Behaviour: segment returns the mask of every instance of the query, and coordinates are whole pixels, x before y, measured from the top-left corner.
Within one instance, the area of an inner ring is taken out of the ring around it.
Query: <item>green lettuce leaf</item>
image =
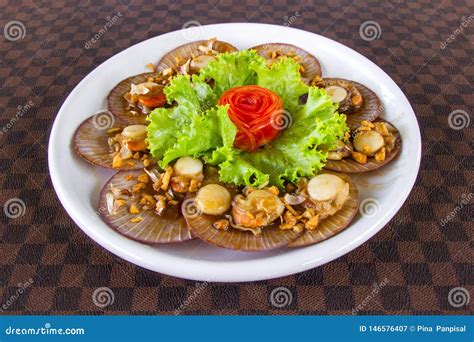
[[[179,104],[171,109],[177,114],[179,113],[179,117],[184,118],[200,110],[201,106],[199,100],[198,95],[190,78],[188,75],[178,75],[172,79],[169,85],[164,88],[164,92],[166,96],[168,104],[171,104],[175,101]]]
[[[301,76],[299,70],[300,66],[296,61],[291,58],[282,58],[278,61],[270,66],[255,63],[251,66],[257,72],[257,85],[271,90],[280,96],[283,101],[283,108],[290,112],[294,112],[298,109],[300,96],[306,94],[308,91],[308,86],[301,80]]]
[[[164,156],[165,152],[172,146],[175,140],[175,135],[184,124],[193,120],[201,111],[201,105],[198,99],[197,93],[193,87],[189,76],[185,75],[181,75],[174,78],[164,90],[168,103],[171,104],[175,101],[177,105],[170,108],[158,108],[154,110],[149,114],[148,119],[150,122],[147,128],[147,139],[150,151],[155,158],[160,159]]]
[[[198,75],[193,75],[192,80],[194,89],[196,93],[199,102],[201,106],[201,109],[203,112],[215,106],[216,106],[218,98],[217,98],[216,94],[210,85],[203,80],[198,77]]]
[[[313,175],[323,167],[327,157],[327,153],[323,151],[334,147],[336,141],[342,138],[347,130],[345,123],[345,116],[335,113],[335,107],[330,98],[324,90],[313,87],[308,87],[308,99],[305,105],[301,106],[292,117],[291,126],[282,131],[282,135],[265,148],[252,153],[246,153],[245,158],[249,163],[270,176],[270,183],[282,187],[285,180],[296,182],[300,177]]]
[[[147,138],[148,146],[152,155],[157,159],[161,159],[168,148],[172,146],[174,137],[177,129],[178,129],[178,121],[171,117],[172,110],[163,108],[159,108],[152,111],[149,115],[148,119],[150,122],[147,128]]]
[[[187,76],[176,76],[164,90],[169,104],[175,104],[170,108],[158,108],[149,115],[148,142],[152,155],[159,160],[161,168],[180,157],[187,156],[202,157],[206,163],[218,166],[220,177],[223,182],[245,185],[257,186],[269,183],[283,188],[285,181],[296,182],[300,177],[313,175],[323,167],[327,156],[326,151],[334,146],[337,140],[341,139],[348,130],[345,121],[345,116],[337,114],[336,107],[324,90],[308,86],[301,81],[298,64],[290,58],[283,58],[270,67],[266,65],[265,60],[254,51],[245,50],[239,52],[221,54],[191,79]],[[227,106],[217,106],[218,99],[225,90],[243,85],[256,84],[274,91],[282,98],[288,125],[275,140],[252,154],[232,147],[238,130],[227,114]],[[307,103],[300,105],[300,96],[308,93]],[[213,79],[212,86],[207,83],[208,79]]]
[[[215,93],[218,98],[222,95],[222,93],[231,88],[245,85],[256,84],[256,73],[254,69],[259,67],[257,65],[265,65],[265,61],[263,57],[259,56],[254,50],[244,50],[233,53],[224,53],[217,56],[216,60],[212,61],[204,68],[200,71],[199,78],[201,80],[210,79],[214,80],[214,84],[213,88]]]
[[[190,122],[182,126],[180,130],[186,134],[177,134],[175,142],[171,147],[167,149],[160,164],[161,168],[167,165],[172,161],[182,156],[192,156],[196,157],[207,156],[212,152],[212,163],[216,165],[227,159],[227,154],[224,149],[232,146],[237,131],[236,127],[229,118],[227,114],[227,106],[217,106],[199,114],[196,114]]]
[[[251,164],[243,158],[238,153],[234,153],[231,159],[228,159],[219,165],[219,173],[221,181],[225,182],[239,185],[258,186],[268,183],[270,176],[258,168]]]

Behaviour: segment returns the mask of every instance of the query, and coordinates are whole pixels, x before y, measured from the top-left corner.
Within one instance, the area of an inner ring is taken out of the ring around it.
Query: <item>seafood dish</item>
[[[131,239],[150,245],[184,242],[195,238],[219,247],[243,251],[264,251],[279,248],[293,248],[311,245],[329,238],[349,227],[359,210],[359,194],[353,175],[378,169],[393,161],[401,150],[401,135],[393,124],[383,119],[384,105],[373,91],[359,82],[340,78],[325,78],[318,57],[294,45],[270,42],[240,51],[229,43],[212,38],[183,45],[167,53],[156,63],[148,65],[149,71],[125,79],[114,86],[106,97],[107,108],[91,116],[78,127],[72,141],[74,151],[92,166],[112,169],[116,172],[101,189],[97,208],[101,218],[110,228]],[[102,116],[109,116],[112,124],[105,127],[100,124]]]

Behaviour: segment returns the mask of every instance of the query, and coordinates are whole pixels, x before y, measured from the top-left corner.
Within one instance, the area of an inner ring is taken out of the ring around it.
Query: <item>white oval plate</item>
[[[139,43],[114,56],[95,69],[76,86],[62,106],[54,122],[49,143],[49,165],[52,181],[59,199],[70,216],[85,233],[109,251],[135,264],[151,270],[170,275],[194,280],[231,282],[260,280],[289,275],[316,267],[342,256],[362,244],[379,231],[398,211],[408,196],[417,176],[421,154],[421,139],[416,117],[405,95],[389,76],[368,59],[351,49],[325,37],[297,29],[263,24],[237,23],[204,26],[168,33]],[[207,39],[213,37],[226,41],[241,49],[269,42],[292,43],[314,54],[320,60],[324,77],[340,77],[361,82],[376,92],[385,106],[384,118],[396,125],[402,134],[403,147],[397,159],[379,171],[374,171],[356,178],[366,214],[357,216],[350,227],[334,237],[315,245],[302,248],[256,253],[239,252],[219,248],[197,241],[152,247],[125,238],[108,227],[96,214],[99,190],[114,171],[92,167],[79,158],[71,148],[73,134],[81,122],[99,110],[106,108],[106,96],[113,86],[123,79],[147,71],[144,66],[159,59],[162,55],[176,47],[192,40]]]

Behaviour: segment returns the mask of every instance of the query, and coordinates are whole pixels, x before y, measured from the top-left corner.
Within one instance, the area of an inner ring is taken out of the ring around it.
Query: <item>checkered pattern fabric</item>
[[[371,2],[342,0],[319,2],[309,0],[289,1],[250,0],[240,1],[221,0],[147,1],[132,0],[112,1],[0,1],[0,26],[4,29],[0,41],[0,199],[3,207],[16,205],[17,211],[0,213],[0,310],[4,314],[355,314],[465,314],[472,311],[469,294],[474,296],[472,256],[472,153],[473,131],[471,121],[474,74],[472,44],[474,3],[468,0],[433,2],[429,0]],[[202,24],[225,22],[261,22],[296,27],[332,38],[362,53],[384,69],[407,95],[418,117],[423,138],[423,156],[420,174],[412,192],[402,209],[384,229],[369,241],[350,253],[324,266],[291,276],[272,280],[237,284],[198,283],[151,272],[121,260],[99,246],[78,229],[63,209],[52,188],[47,165],[47,145],[50,128],[57,112],[68,93],[96,66],[127,47],[148,38],[181,28],[192,19]],[[121,19],[86,50],[85,45],[118,11]],[[370,21],[376,22],[376,37],[363,39],[361,32],[363,24]],[[97,304],[97,294],[101,290],[105,297]]]

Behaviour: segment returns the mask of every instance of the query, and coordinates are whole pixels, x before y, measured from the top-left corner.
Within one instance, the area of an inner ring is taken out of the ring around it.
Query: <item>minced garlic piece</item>
[[[139,182],[147,184],[149,182],[149,178],[147,174],[140,174],[137,178],[137,179]]]
[[[353,159],[357,161],[358,163],[362,164],[366,164],[367,162],[367,155],[357,152],[353,151],[352,154]]]
[[[364,145],[362,149],[362,152],[367,155],[369,155],[371,152],[371,147],[368,145]]]
[[[148,63],[146,66],[147,68],[153,72],[157,71],[156,70],[156,68],[154,64],[152,63]]]
[[[163,191],[167,191],[171,176],[173,172],[173,168],[169,166],[168,166],[161,180],[162,182],[162,184],[161,188]]]
[[[375,126],[375,130],[383,136],[389,136],[390,134],[387,127],[385,123],[381,122],[378,122],[374,124]]]
[[[375,127],[373,123],[367,120],[363,120],[361,123],[361,126],[366,127],[373,128]]]
[[[124,205],[125,205],[125,201],[122,199],[118,199],[116,200],[115,200],[114,204],[115,204],[117,209]]]
[[[132,192],[137,193],[135,192],[139,192],[147,187],[146,186],[145,184],[140,182],[140,183],[135,184],[132,189]]]
[[[141,201],[140,199],[140,204],[142,205],[155,206],[156,201],[155,200],[152,196],[148,194],[144,194],[142,197]]]
[[[268,187],[266,190],[271,193],[275,195],[278,195],[279,193],[279,191],[277,187],[275,186],[270,186],[272,187]]]
[[[313,230],[316,229],[319,222],[319,215],[316,215],[312,217],[305,223],[305,228],[309,230]]]
[[[129,211],[130,214],[139,214],[140,212],[136,205],[132,203],[130,206]]]
[[[380,161],[384,161],[386,157],[386,151],[384,146],[380,151],[376,153],[374,158],[376,159],[374,160]]]
[[[114,168],[118,168],[122,167],[123,163],[123,160],[119,154],[115,155],[113,159],[112,166]]]

